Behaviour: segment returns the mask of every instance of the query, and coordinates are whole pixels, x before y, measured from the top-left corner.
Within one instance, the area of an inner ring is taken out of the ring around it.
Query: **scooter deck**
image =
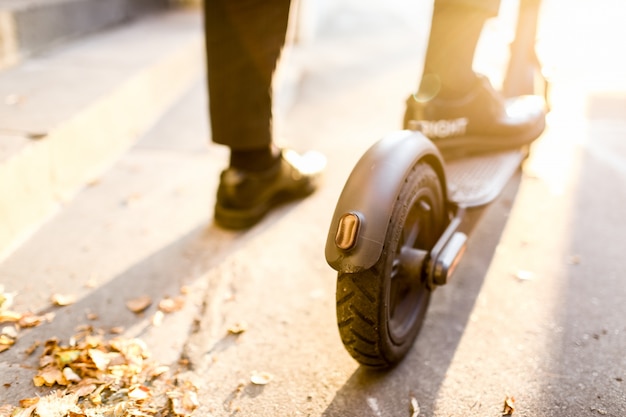
[[[446,172],[449,201],[461,206],[469,208],[485,205],[494,200],[501,192],[520,166],[527,154],[525,150],[520,149],[484,155],[473,156],[451,161],[446,164]]]

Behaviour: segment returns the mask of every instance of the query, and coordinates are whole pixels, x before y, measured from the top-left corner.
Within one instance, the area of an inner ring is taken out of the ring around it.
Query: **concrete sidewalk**
[[[626,326],[623,321],[625,288],[621,280],[625,227],[619,207],[625,199],[626,119],[625,63],[603,52],[623,37],[621,8],[607,0],[592,9],[556,1],[546,2],[545,28],[559,28],[541,39],[554,74],[550,123],[519,176],[482,218],[453,283],[436,291],[422,332],[406,361],[387,373],[373,373],[359,368],[342,347],[335,325],[335,274],[324,262],[323,247],[335,202],[354,163],[373,142],[400,125],[405,97],[416,86],[423,53],[427,10],[399,0],[387,4],[337,0],[319,38],[297,59],[303,74],[293,107],[279,109],[278,132],[296,149],[316,148],[328,155],[329,163],[323,187],[306,201],[282,207],[249,232],[226,232],[211,223],[217,176],[227,160],[225,149],[207,143],[206,100],[202,78],[129,152],[0,265],[0,277],[6,291],[16,292],[14,311],[55,312],[53,322],[20,332],[16,345],[0,355],[0,404],[46,392],[31,385],[41,347],[30,357],[23,352],[36,341],[54,337],[67,341],[82,323],[108,331],[121,325],[124,337],[142,337],[159,363],[175,364],[181,357],[191,364],[187,375],[197,385],[200,404],[195,416],[501,416],[504,398],[515,397],[515,416],[626,416]],[[506,27],[496,20],[487,29],[476,67],[490,68],[496,81],[506,52]],[[184,308],[155,323],[159,300],[180,295],[184,287]],[[139,296],[149,296],[154,302],[141,315],[130,312],[125,303]],[[78,301],[66,307],[51,307],[51,294],[74,294]],[[265,373],[266,386],[250,382],[256,373]],[[237,336],[228,330],[244,322],[246,330]]]
[[[88,182],[105,170],[157,121],[202,72],[204,66],[200,16],[198,10],[177,10],[155,15],[60,47],[2,72],[0,78],[0,166],[0,259],[18,245]]]

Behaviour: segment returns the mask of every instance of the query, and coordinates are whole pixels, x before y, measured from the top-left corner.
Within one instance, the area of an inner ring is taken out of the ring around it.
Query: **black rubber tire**
[[[336,300],[337,323],[343,344],[352,357],[362,365],[372,368],[388,368],[398,363],[406,356],[418,334],[426,314],[430,298],[430,291],[425,284],[423,277],[409,277],[398,270],[398,256],[403,245],[430,251],[445,228],[445,207],[440,179],[429,164],[421,162],[416,164],[407,176],[394,206],[381,256],[373,267],[358,273],[338,273]]]

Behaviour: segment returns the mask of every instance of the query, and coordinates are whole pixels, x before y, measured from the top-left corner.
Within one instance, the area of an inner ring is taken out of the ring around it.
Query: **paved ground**
[[[338,1],[320,39],[292,60],[303,68],[294,106],[280,109],[279,132],[297,149],[316,147],[330,158],[323,188],[305,202],[284,207],[248,233],[233,233],[220,230],[211,224],[211,207],[218,173],[226,159],[223,149],[206,145],[205,99],[201,82],[108,174],[85,191],[30,241],[0,266],[2,284],[17,292],[16,309],[47,310],[51,293],[75,292],[80,302],[57,311],[56,321],[25,334],[14,348],[0,356],[0,394],[10,402],[33,393],[30,381],[35,358],[24,359],[22,351],[36,339],[71,336],[87,310],[99,314],[92,324],[103,328],[124,325],[128,336],[141,335],[162,362],[174,362],[181,353],[192,361],[192,373],[201,391],[200,416],[411,416],[411,400],[418,402],[421,416],[500,416],[505,397],[515,396],[516,416],[626,416],[626,325],[624,321],[623,248],[625,187],[626,83],[623,79],[626,64],[613,54],[623,36],[621,4],[606,0],[587,7],[549,0],[544,26],[558,31],[546,31],[541,44],[554,76],[550,124],[521,173],[486,213],[474,234],[454,282],[436,291],[422,332],[406,361],[386,374],[361,370],[343,349],[336,330],[334,306],[335,273],[324,262],[323,248],[335,201],[352,166],[368,146],[400,123],[404,99],[416,82],[424,46],[411,40],[424,35],[424,21],[409,14],[428,10],[399,0],[383,7],[374,2]],[[125,300],[144,293],[156,298],[176,294],[182,284],[192,288],[184,311],[166,317],[160,328],[150,324],[153,308],[140,318],[125,310]],[[478,67],[491,69],[496,81],[506,44],[502,23],[493,23],[480,50]],[[261,387],[248,382],[255,371],[271,373],[272,381]],[[235,338],[226,329],[245,320],[249,329]]]

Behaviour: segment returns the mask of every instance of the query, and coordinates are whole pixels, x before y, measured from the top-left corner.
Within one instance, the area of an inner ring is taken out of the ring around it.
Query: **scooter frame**
[[[446,283],[464,251],[467,236],[459,230],[465,210],[448,200],[446,178],[443,158],[434,144],[418,131],[403,130],[398,132],[393,132],[373,145],[362,157],[353,170],[338,201],[331,223],[325,249],[326,260],[333,269],[346,273],[356,273],[372,267],[377,262],[381,255],[394,204],[398,198],[403,180],[411,168],[421,162],[425,162],[433,168],[439,178],[445,200],[446,214],[449,221],[445,230],[430,252],[415,250],[413,256],[403,257],[403,268],[419,274],[425,273],[426,284],[431,290]]]
[[[466,213],[466,208],[450,199],[443,157],[434,144],[419,131],[405,130],[391,133],[369,148],[357,163],[347,181],[337,203],[326,242],[325,255],[328,264],[338,272],[338,280],[344,280],[351,274],[353,289],[358,289],[374,308],[388,310],[394,301],[375,297],[361,288],[365,283],[356,282],[364,276],[389,282],[391,278],[378,270],[385,251],[385,240],[396,233],[391,224],[396,206],[411,203],[402,200],[403,186],[416,166],[425,164],[432,169],[431,178],[437,177],[443,200],[443,231],[433,244],[418,248],[402,246],[393,260],[395,266],[423,285],[423,291],[429,292],[448,282],[464,252],[468,237],[462,230]],[[345,310],[344,302],[355,296],[353,290],[340,295],[338,282],[338,317],[340,326],[351,326],[356,319],[366,323],[359,328],[351,329],[352,333],[342,340],[352,355],[362,364],[377,367],[389,367],[401,360],[411,346],[405,340],[397,350],[383,342],[372,339],[380,337],[395,339],[389,332],[389,317],[376,322],[350,306]],[[531,78],[540,65],[534,52],[534,44],[540,0],[521,0],[515,40],[511,47],[511,57],[505,81],[505,95],[532,94],[536,90]],[[428,293],[416,319],[412,318],[410,338],[416,337],[428,305]],[[359,352],[352,343],[362,343],[375,347],[368,353]],[[548,82],[544,82],[544,97],[547,103]],[[368,328],[369,336],[361,335],[359,331]],[[344,312],[339,314],[340,303]],[[339,317],[347,314],[347,319]]]

